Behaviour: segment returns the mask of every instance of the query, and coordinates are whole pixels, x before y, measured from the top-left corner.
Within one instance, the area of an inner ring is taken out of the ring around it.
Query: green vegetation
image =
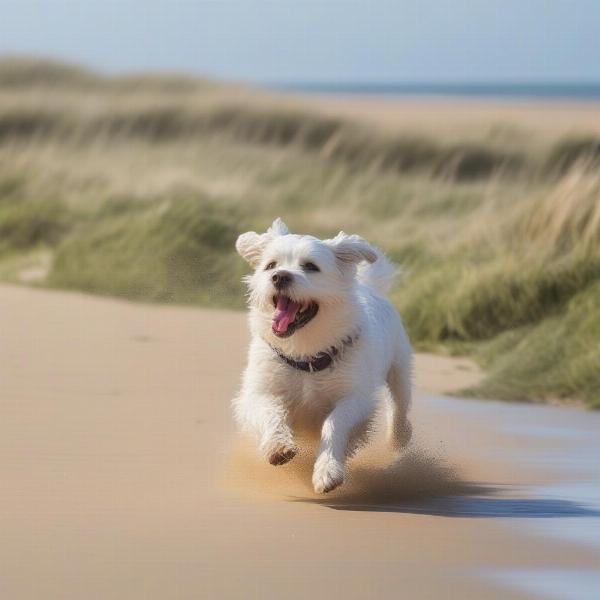
[[[94,218],[83,225],[78,233],[68,237],[57,250],[52,270],[48,278],[48,283],[55,286],[124,296],[130,298],[166,302],[191,302],[222,305],[240,305],[240,280],[244,272],[239,260],[231,250],[239,233],[235,227],[236,212],[220,210],[203,199],[182,197],[171,200],[163,199],[136,206],[125,200],[108,204]]]
[[[340,229],[359,233],[382,247],[405,268],[404,278],[392,292],[417,347],[472,355],[487,368],[488,377],[478,388],[464,393],[514,400],[579,398],[600,409],[600,140],[591,137],[523,142],[519,131],[492,138],[483,131],[480,139],[438,139],[413,131],[383,131],[237,88],[173,76],[108,78],[50,62],[0,61],[0,277],[12,281],[74,289],[141,300],[243,307],[245,266],[232,249],[237,234],[250,228],[262,230],[279,214],[294,229],[321,235],[333,235]]]

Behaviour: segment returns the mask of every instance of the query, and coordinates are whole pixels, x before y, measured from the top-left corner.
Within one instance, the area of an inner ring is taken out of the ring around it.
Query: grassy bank
[[[262,229],[278,214],[294,229],[327,236],[341,229],[365,235],[405,266],[405,278],[392,292],[417,347],[470,354],[485,366],[489,375],[479,388],[468,393],[514,400],[578,398],[600,408],[600,142],[580,134],[564,138],[524,136],[513,128],[500,139],[485,129],[479,139],[432,138],[430,133],[388,131],[326,115],[244,89],[175,77],[132,77],[112,79],[59,65],[21,61],[0,62],[0,276],[5,279],[144,300],[242,307],[244,294],[239,279],[246,269],[232,249],[236,235],[249,228]]]

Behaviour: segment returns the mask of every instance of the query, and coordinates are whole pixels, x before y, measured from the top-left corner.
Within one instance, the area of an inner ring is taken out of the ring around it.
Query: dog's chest
[[[288,367],[285,371],[285,396],[288,403],[295,411],[313,412],[318,414],[329,413],[338,401],[346,395],[350,389],[348,378],[344,376],[341,369],[329,368],[322,371],[309,373],[300,371],[291,372]]]

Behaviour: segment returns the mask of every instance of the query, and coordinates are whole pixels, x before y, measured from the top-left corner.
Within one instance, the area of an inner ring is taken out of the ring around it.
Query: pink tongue
[[[300,305],[286,297],[280,296],[277,300],[276,310],[273,319],[273,329],[278,333],[286,333],[290,323],[293,322],[299,309]]]

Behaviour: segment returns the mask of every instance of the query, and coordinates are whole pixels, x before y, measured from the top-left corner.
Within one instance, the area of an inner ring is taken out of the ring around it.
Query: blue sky
[[[454,82],[475,81],[600,81],[600,0],[335,0],[235,0],[202,1],[162,0],[0,0],[0,53],[33,54],[65,59],[112,72],[151,70],[185,71],[231,79],[278,82],[309,81],[395,82],[400,81]]]

